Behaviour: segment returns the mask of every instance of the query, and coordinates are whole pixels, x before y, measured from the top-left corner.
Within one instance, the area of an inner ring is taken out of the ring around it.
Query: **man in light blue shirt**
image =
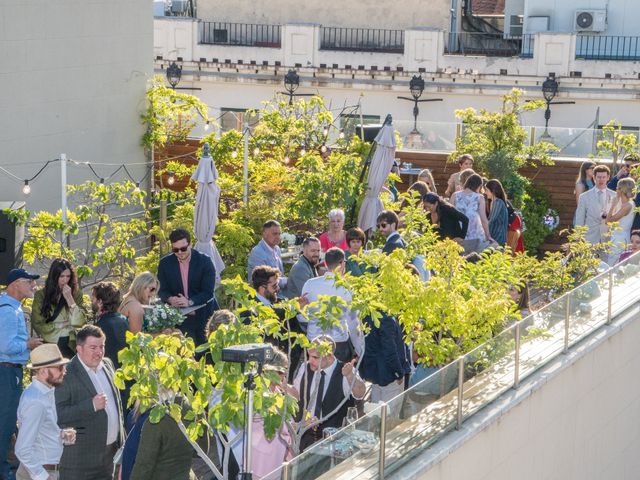
[[[16,455],[20,461],[20,466],[17,472],[17,479],[49,480],[58,478],[58,464],[63,451],[62,430],[58,427],[54,391],[55,387],[61,385],[66,372],[66,364],[70,361],[64,358],[56,344],[45,344],[34,349],[31,353],[31,363],[27,366],[35,372],[30,385],[26,388],[21,397],[18,409],[19,432],[15,448]],[[75,432],[68,432],[73,437]],[[71,443],[71,438],[66,438]]]
[[[0,479],[13,479],[13,473],[7,459],[11,438],[16,429],[17,411],[22,389],[23,367],[29,359],[29,350],[33,349],[42,344],[41,340],[37,338],[29,338],[24,313],[21,307],[21,301],[27,298],[33,298],[36,284],[35,280],[40,276],[31,274],[23,269],[14,269],[9,272],[6,281],[7,289],[0,297]]]

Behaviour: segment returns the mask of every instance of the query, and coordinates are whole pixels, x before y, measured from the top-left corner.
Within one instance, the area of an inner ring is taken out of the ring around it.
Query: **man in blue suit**
[[[399,218],[395,212],[388,210],[384,210],[377,216],[377,227],[380,232],[386,239],[385,245],[382,250],[384,254],[389,254],[398,248],[405,248],[406,244],[397,230],[399,222]]]
[[[163,257],[160,261],[158,269],[158,277],[160,285],[159,295],[162,301],[177,308],[184,308],[203,305],[188,315],[179,328],[186,335],[194,339],[196,346],[206,342],[205,331],[207,320],[217,307],[214,296],[215,280],[215,269],[209,256],[192,249],[190,235],[185,229],[175,229],[169,236],[173,253]]]
[[[284,277],[284,269],[279,245],[281,237],[281,228],[279,223],[274,220],[270,220],[264,223],[262,231],[262,238],[258,244],[251,250],[248,260],[248,281],[251,282],[253,269],[258,266],[265,265],[275,268],[280,271],[279,286],[282,291],[287,286],[287,277]]]

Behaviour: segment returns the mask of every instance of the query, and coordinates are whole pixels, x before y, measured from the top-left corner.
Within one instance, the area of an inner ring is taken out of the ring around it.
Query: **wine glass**
[[[349,407],[347,411],[346,418],[345,418],[348,425],[352,425],[356,423],[358,419],[358,412],[356,407]]]

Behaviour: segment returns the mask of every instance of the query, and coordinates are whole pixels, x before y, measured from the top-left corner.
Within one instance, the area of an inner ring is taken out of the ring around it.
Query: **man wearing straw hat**
[[[58,464],[63,451],[63,438],[66,443],[73,443],[75,439],[75,431],[71,429],[63,430],[58,427],[54,392],[55,388],[62,384],[66,371],[66,364],[70,361],[63,357],[56,344],[43,344],[32,351],[30,355],[31,362],[26,366],[34,371],[31,384],[26,388],[21,397],[18,409],[19,432],[15,448],[16,457],[20,460],[20,465],[16,474],[18,480],[34,479],[39,480],[58,479]]]

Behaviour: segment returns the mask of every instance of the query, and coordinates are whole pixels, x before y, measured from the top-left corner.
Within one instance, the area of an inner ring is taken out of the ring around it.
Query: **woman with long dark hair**
[[[574,193],[576,197],[576,206],[578,203],[580,195],[590,189],[594,187],[594,181],[593,170],[596,165],[592,162],[587,161],[582,163],[577,180],[576,181]]]
[[[499,245],[504,246],[507,240],[507,233],[509,225],[509,217],[507,205],[507,197],[503,187],[499,180],[495,179],[490,179],[485,186],[485,192],[490,203],[488,208],[489,212],[489,229],[491,236]]]
[[[59,258],[52,261],[44,287],[35,293],[32,306],[31,321],[33,328],[43,339],[47,343],[56,343],[66,358],[72,358],[75,354],[75,331],[86,323],[86,317],[82,292],[79,288],[75,269],[67,259]]]
[[[469,222],[468,217],[454,207],[448,202],[434,193],[427,193],[422,198],[424,207],[431,222],[436,228],[437,232],[441,238],[447,238],[459,241],[461,242],[466,236]]]

